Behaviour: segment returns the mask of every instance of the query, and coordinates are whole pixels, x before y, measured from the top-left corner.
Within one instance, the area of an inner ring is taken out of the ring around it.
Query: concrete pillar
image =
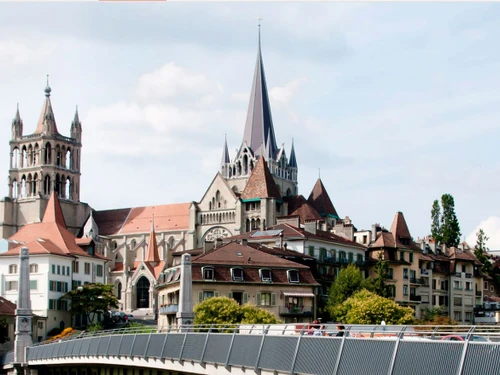
[[[29,253],[27,247],[22,247],[20,251],[19,272],[18,290],[19,292],[17,306],[15,313],[16,315],[16,326],[14,348],[14,360],[18,363],[25,363],[25,348],[32,345],[32,314],[30,297],[29,266]]]
[[[192,283],[192,273],[191,254],[183,254],[181,261],[181,272],[180,287],[179,306],[177,314],[177,322],[178,326],[192,325],[194,320],[193,306]],[[188,328],[184,328],[183,330],[188,330]]]

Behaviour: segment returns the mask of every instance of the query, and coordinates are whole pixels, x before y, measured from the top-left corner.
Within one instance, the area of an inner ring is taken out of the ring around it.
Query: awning
[[[285,296],[296,297],[311,297],[311,298],[315,296],[313,293],[299,292],[283,292],[284,297]]]

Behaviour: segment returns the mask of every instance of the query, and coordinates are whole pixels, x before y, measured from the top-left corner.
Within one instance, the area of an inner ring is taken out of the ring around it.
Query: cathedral
[[[122,310],[128,312],[140,310],[145,314],[153,314],[158,305],[156,285],[163,270],[171,266],[174,253],[203,247],[205,242],[213,242],[218,239],[240,235],[256,229],[264,230],[280,221],[291,220],[303,224],[313,221],[321,224],[323,228],[353,240],[353,227],[349,221],[340,219],[321,180],[317,181],[308,199],[298,194],[298,165],[293,141],[288,154],[284,146],[278,147],[273,123],[261,48],[259,33],[257,56],[243,138],[234,159],[229,156],[227,140],[224,142],[220,167],[201,199],[194,202],[95,211],[87,204],[79,201],[81,145],[82,126],[76,111],[70,130],[70,138],[59,134],[50,100],[51,90],[47,82],[42,112],[35,131],[32,135],[23,135],[23,123],[18,109],[12,124],[12,138],[10,142],[9,195],[0,202],[0,238],[8,239],[26,224],[41,222],[50,193],[57,193],[68,230],[78,237],[92,239],[96,244],[96,250],[108,259],[106,268],[107,282],[113,284]]]

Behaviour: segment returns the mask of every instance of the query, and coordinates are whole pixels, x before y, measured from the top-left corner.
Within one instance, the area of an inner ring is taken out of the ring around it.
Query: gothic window
[[[13,182],[12,191],[12,198],[16,199],[18,198],[19,188],[18,183],[15,179]]]
[[[205,235],[205,241],[210,242],[212,242],[219,238],[225,238],[230,236],[230,232],[223,228],[218,227],[220,228],[214,228],[208,231]]]
[[[61,158],[61,152],[60,147],[58,144],[56,147],[56,166],[61,166],[62,163]]]
[[[35,144],[34,149],[33,159],[33,163],[34,165],[38,165],[39,161],[39,148],[38,144]]]
[[[20,197],[23,198],[25,198],[27,193],[26,190],[26,177],[27,176],[23,175],[21,181]]]
[[[28,150],[28,164],[29,166],[33,165],[33,152],[32,145],[29,145]]]
[[[44,194],[46,195],[50,194],[51,188],[51,179],[49,175],[47,175],[44,180]]]
[[[51,145],[48,141],[45,146],[45,153],[44,160],[44,164],[51,164]]]
[[[117,285],[117,300],[121,300],[122,286],[121,282],[120,281]]]
[[[71,186],[70,179],[71,178],[67,177],[65,183],[65,198],[67,199],[71,199]]]
[[[21,167],[24,168],[26,168],[28,166],[27,163],[28,159],[26,146],[23,146],[22,153],[22,163]]]
[[[32,186],[32,177],[31,172],[29,175],[28,173],[26,190],[26,196],[31,196],[33,195]]]
[[[66,169],[71,170],[72,168],[72,156],[70,148],[68,148],[66,152],[66,159],[65,157],[66,166],[65,164]]]
[[[36,196],[37,192],[37,189],[38,175],[36,172],[33,177],[32,185],[31,187],[32,195],[35,196]]]
[[[17,147],[13,149],[12,156],[12,160],[11,162],[12,168],[17,169],[19,166],[19,150]]]

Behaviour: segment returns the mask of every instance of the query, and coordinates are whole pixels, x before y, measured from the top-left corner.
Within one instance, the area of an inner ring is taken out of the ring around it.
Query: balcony
[[[429,270],[427,269],[420,269],[420,273],[422,277],[423,276],[428,277],[429,275]]]
[[[282,316],[311,316],[313,315],[312,308],[311,306],[280,306],[279,309],[279,315]]]
[[[410,301],[421,302],[421,296],[419,295],[410,295]]]
[[[420,278],[411,277],[410,279],[410,283],[413,284],[424,284],[423,280]]]
[[[159,311],[160,314],[173,314],[178,312],[178,304],[172,304],[170,305],[160,306]]]

